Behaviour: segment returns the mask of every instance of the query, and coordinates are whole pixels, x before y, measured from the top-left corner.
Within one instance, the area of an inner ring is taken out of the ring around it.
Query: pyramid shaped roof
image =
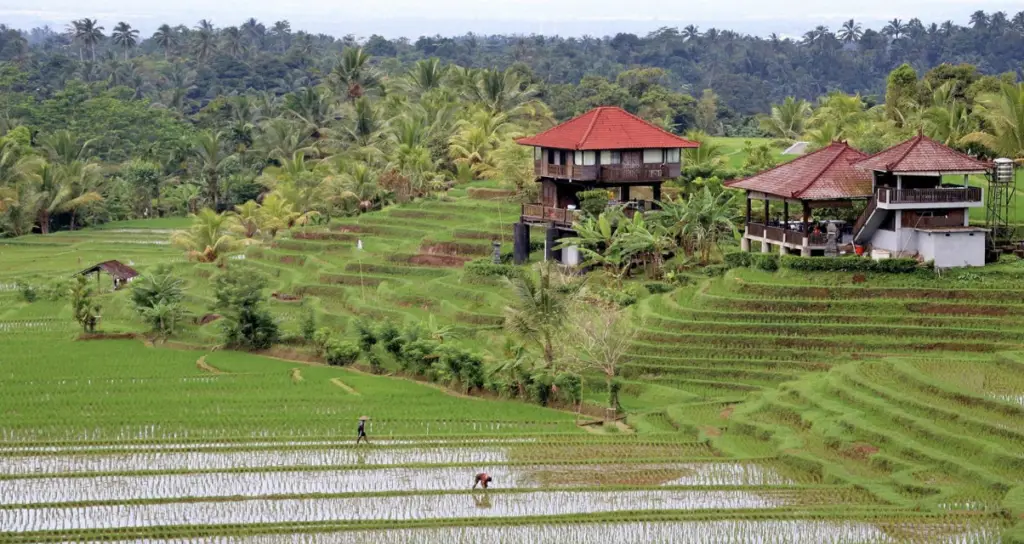
[[[699,143],[677,136],[617,107],[598,107],[534,136],[518,139],[517,143],[531,146],[571,150],[603,150],[657,148],[699,148]]]
[[[857,167],[867,171],[890,172],[896,174],[914,174],[918,175],[952,173],[983,173],[990,169],[990,165],[953,149],[919,133],[916,137],[884,150],[857,163]]]
[[[834,142],[821,149],[747,178],[725,183],[728,187],[760,192],[788,199],[813,200],[827,200],[871,197],[872,192],[872,173],[854,168],[854,163],[864,159],[867,155],[851,147],[845,142]]]

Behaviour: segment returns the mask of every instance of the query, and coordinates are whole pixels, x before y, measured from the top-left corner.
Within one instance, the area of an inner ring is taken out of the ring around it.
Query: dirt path
[[[333,378],[329,380],[332,384],[344,390],[348,393],[355,396],[362,396],[359,392],[347,384],[343,382],[340,378]]]
[[[199,370],[213,374],[217,375],[224,374],[225,372],[213,366],[206,362],[206,357],[205,355],[196,360],[196,366]]]

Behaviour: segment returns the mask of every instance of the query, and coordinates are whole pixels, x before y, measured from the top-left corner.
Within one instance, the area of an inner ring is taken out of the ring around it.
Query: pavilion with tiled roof
[[[973,158],[940,143],[920,133],[915,137],[857,162],[856,166],[863,170],[892,175],[928,176],[984,174],[991,169],[991,165]]]
[[[597,189],[608,189],[610,205],[623,205],[628,215],[653,209],[661,198],[661,184],[682,174],[683,149],[699,147],[699,143],[691,141],[671,133],[617,107],[598,107],[536,135],[518,139],[517,143],[534,148],[535,175],[540,187],[539,202],[523,205],[520,221],[516,229],[516,262],[524,262],[529,241],[529,225],[544,226],[548,229],[546,258],[558,257],[558,252],[552,249],[557,238],[571,232],[580,204],[578,192]],[[642,190],[630,193],[635,187]]]
[[[780,251],[797,250],[807,257],[815,250],[824,250],[828,236],[822,232],[813,232],[810,224],[812,208],[829,208],[850,207],[855,200],[868,200],[872,194],[872,175],[853,166],[868,156],[843,142],[834,142],[826,147],[747,178],[725,183],[727,187],[746,191],[746,227],[742,243],[744,250],[749,250],[750,241],[760,241],[762,251],[768,251],[771,245],[779,245]],[[772,201],[783,202],[782,221],[775,225],[770,223],[769,208]],[[763,200],[763,222],[755,221],[752,216],[752,200]],[[789,221],[790,204],[798,205],[802,216],[799,226]]]

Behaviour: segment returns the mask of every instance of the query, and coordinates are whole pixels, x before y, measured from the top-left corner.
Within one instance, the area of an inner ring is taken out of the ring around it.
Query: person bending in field
[[[478,473],[475,477],[473,488],[474,490],[479,484],[483,489],[487,489],[489,484],[493,479],[486,473]]]
[[[358,432],[356,444],[359,445],[360,441],[364,440],[368,443],[369,441],[365,431],[365,420],[360,420],[358,427]]]

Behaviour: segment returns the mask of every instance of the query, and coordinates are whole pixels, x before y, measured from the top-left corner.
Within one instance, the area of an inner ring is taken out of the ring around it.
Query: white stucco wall
[[[905,228],[902,228],[897,231],[889,231],[881,229],[876,230],[871,239],[871,247],[874,249],[888,250],[893,257],[906,257],[915,255],[919,252],[917,235],[917,231]]]
[[[920,231],[918,234],[920,255],[926,261],[933,261],[936,268],[944,268],[974,266],[985,266],[985,233],[981,231],[935,232]]]

